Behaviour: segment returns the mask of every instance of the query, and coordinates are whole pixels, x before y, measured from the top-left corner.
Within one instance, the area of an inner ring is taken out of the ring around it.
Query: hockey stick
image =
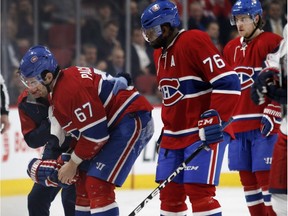
[[[209,147],[204,143],[202,143],[196,150],[177,167],[173,173],[172,172],[168,178],[167,178],[157,187],[138,205],[128,216],[134,216],[142,210],[148,202],[154,198],[155,196],[159,194],[160,190],[161,190],[177,176],[181,171],[185,169],[188,163],[200,153],[202,149],[209,149]],[[225,129],[233,120],[233,118],[230,118],[229,121],[224,123],[223,125],[223,129]]]

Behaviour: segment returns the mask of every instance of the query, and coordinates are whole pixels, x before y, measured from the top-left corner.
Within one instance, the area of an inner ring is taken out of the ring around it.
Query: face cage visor
[[[230,23],[232,26],[241,24],[245,25],[250,24],[254,22],[255,22],[255,15],[238,15],[236,16],[231,16],[230,19]]]
[[[25,78],[23,75],[20,75],[20,79],[23,85],[29,89],[33,89],[38,86],[40,85],[38,84],[42,84],[42,78],[40,81],[38,77]]]
[[[142,28],[142,34],[145,40],[150,43],[151,42],[157,39],[162,33],[161,27],[162,26],[158,25],[157,26],[147,29]]]

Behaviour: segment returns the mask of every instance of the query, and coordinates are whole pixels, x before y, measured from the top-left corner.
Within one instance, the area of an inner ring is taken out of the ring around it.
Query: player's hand
[[[262,70],[257,77],[254,82],[251,89],[251,98],[255,104],[260,105],[264,103],[265,101],[265,97],[263,96],[269,94],[268,88],[272,85],[276,85],[279,84],[279,70],[276,68],[270,67]]]
[[[279,129],[281,121],[281,107],[276,105],[270,104],[264,109],[264,111],[263,116],[261,120],[261,132],[264,136],[268,136],[277,133]]]
[[[68,162],[64,163],[64,164],[59,170],[58,174],[58,178],[62,183],[67,184],[71,184],[76,182],[78,180],[74,178],[77,177],[78,173],[77,172],[78,164],[74,163],[73,160],[69,160]]]
[[[27,173],[34,182],[42,185],[46,187],[64,187],[64,188],[69,186],[69,184],[65,184],[61,183],[58,179],[58,171],[61,166],[57,161],[58,160],[43,160],[35,158],[33,158],[28,165]]]
[[[222,141],[223,141],[223,135],[221,121],[220,117],[217,111],[213,109],[211,109],[206,111],[199,117],[202,118],[198,121],[199,135],[200,139],[206,144],[210,146],[208,147],[214,148],[213,144],[217,144]]]

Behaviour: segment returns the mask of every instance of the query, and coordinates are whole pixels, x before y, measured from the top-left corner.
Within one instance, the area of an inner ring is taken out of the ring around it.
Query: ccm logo
[[[213,118],[205,118],[207,119],[203,119],[198,121],[198,125],[199,127],[207,125],[209,125],[213,124]]]

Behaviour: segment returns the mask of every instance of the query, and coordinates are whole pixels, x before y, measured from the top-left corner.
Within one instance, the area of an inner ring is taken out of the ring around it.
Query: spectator
[[[192,2],[189,6],[189,11],[188,28],[191,29],[196,29],[200,30],[205,31],[206,29],[207,24],[214,19],[212,16],[207,16],[204,14],[204,10],[203,6],[200,2],[196,1],[194,2]]]
[[[97,47],[95,45],[88,43],[86,43],[82,45],[82,52],[85,57],[86,65],[88,67],[95,67],[97,64],[98,59],[97,58]]]
[[[118,47],[115,47],[112,51],[111,58],[112,59],[108,61],[107,68],[106,72],[107,72],[112,76],[116,76],[116,74],[121,73],[125,71],[125,55],[123,49]]]
[[[219,29],[219,25],[217,21],[212,21],[208,23],[206,28],[206,32],[209,36],[213,43],[217,48],[221,53],[222,51],[223,47],[219,40],[219,33],[220,35]]]
[[[147,46],[147,43],[143,37],[141,28],[135,28],[132,30],[132,34],[131,61],[131,74],[133,82],[135,82],[136,78],[140,75],[146,74],[150,74],[154,75],[156,74],[154,62],[153,57],[153,50],[154,49],[149,46]]]
[[[32,41],[34,33],[34,26],[33,11],[32,4],[30,0],[18,0],[17,9],[17,30],[18,28],[17,34],[17,38],[30,38],[31,42]]]
[[[5,63],[4,62],[4,57],[8,58],[7,59],[7,63],[6,61],[5,64],[1,64],[1,67],[2,75],[6,83],[8,90],[9,94],[10,87],[10,83],[11,79],[14,76],[11,76],[12,72],[19,68],[19,51],[17,43],[17,36],[16,38],[17,32],[17,26],[15,22],[11,19],[8,19],[2,26],[2,32],[5,32],[5,36],[7,37],[7,43],[3,44],[2,43],[1,50],[2,53],[1,58],[1,62]],[[7,66],[6,67],[6,68],[3,67]]]
[[[268,6],[268,12],[266,16],[267,16],[263,30],[266,31],[272,32],[281,36],[282,36],[283,32],[283,29],[287,21],[283,13],[282,6],[282,4],[278,1],[272,0]]]
[[[117,38],[118,37],[119,27],[119,23],[115,20],[111,20],[104,24],[101,34],[102,32],[101,37],[97,42],[98,54],[99,60],[104,60],[106,61],[110,59],[112,50],[116,47],[121,47],[121,45]]]

